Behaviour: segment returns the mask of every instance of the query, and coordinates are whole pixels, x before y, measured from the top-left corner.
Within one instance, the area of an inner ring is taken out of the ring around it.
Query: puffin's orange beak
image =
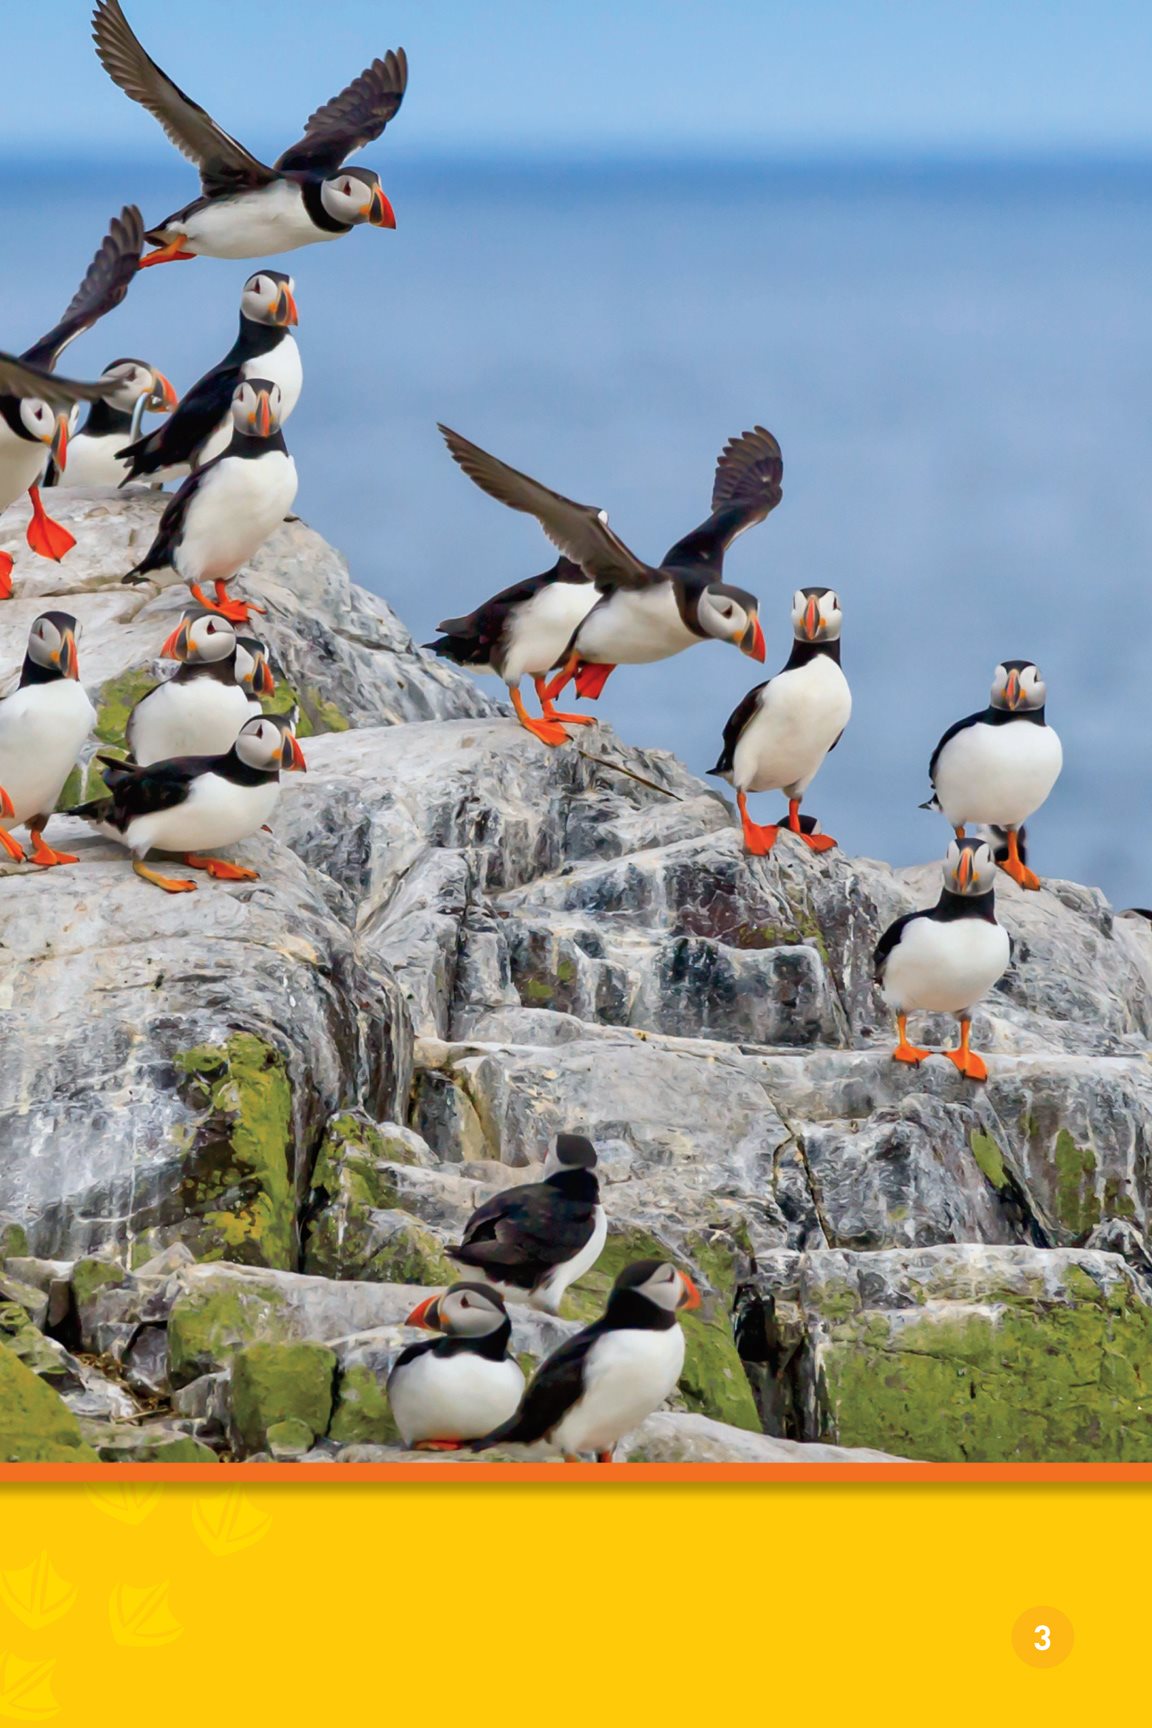
[[[438,1310],[439,1294],[424,1300],[410,1313],[404,1323],[408,1325],[433,1330],[439,1330],[439,1314]]]
[[[282,326],[291,327],[298,325],[298,310],[293,294],[286,284],[281,284],[272,311],[276,323]]]
[[[150,410],[155,413],[169,413],[175,409],[179,400],[175,388],[167,377],[154,368],[152,374],[153,386],[148,405]]]
[[[262,392],[259,398],[257,414],[257,431],[261,437],[267,437],[270,433],[272,422],[272,414],[269,396],[266,392]]]
[[[69,416],[65,414],[60,414],[57,419],[55,430],[49,442],[52,456],[58,470],[63,471],[66,465],[69,436]]]
[[[164,642],[160,652],[160,658],[185,661],[189,650],[189,622],[185,618]]]
[[[820,616],[818,603],[815,597],[810,597],[807,602],[804,615],[804,626],[808,641],[815,641],[820,628]]]
[[[298,741],[293,733],[289,733],[285,735],[282,757],[282,766],[288,771],[306,771],[307,766],[305,758]]]
[[[680,1271],[679,1274],[684,1288],[679,1301],[677,1305],[678,1309],[689,1310],[699,1308],[701,1301],[701,1295],[696,1285],[686,1272]]]
[[[763,632],[758,617],[753,617],[740,643],[741,651],[761,663],[766,659],[766,646]]]
[[[396,218],[392,207],[381,187],[375,186],[373,190],[368,204],[360,211],[370,224],[394,230],[396,226]]]
[[[271,696],[275,693],[276,685],[267,657],[261,654],[256,656],[256,663],[252,680],[253,690],[258,697]]]
[[[973,873],[972,852],[966,848],[961,854],[955,872],[957,884],[961,889],[965,889],[971,881]]]
[[[79,674],[78,667],[78,651],[74,633],[70,630],[66,630],[63,637],[62,652],[62,669],[66,678],[78,681]]]
[[[13,818],[15,814],[14,807],[9,796],[4,788],[0,786],[0,817],[9,818]]]
[[[1005,701],[1010,710],[1015,710],[1018,706],[1022,695],[1020,679],[1017,671],[1013,670],[1008,675],[1004,691]]]

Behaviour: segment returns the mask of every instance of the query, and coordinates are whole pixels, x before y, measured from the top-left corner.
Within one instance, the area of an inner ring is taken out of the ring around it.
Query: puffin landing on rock
[[[498,1292],[484,1283],[460,1281],[441,1294],[423,1300],[404,1323],[440,1332],[444,1336],[407,1347],[394,1363],[387,1380],[387,1397],[405,1446],[421,1450],[457,1450],[511,1418],[519,1407],[525,1384],[523,1372],[509,1352],[511,1322]]]
[[[42,867],[76,863],[76,856],[55,851],[44,842],[43,832],[82,747],[96,721],[96,711],[80,683],[76,642],[77,622],[70,614],[52,611],[33,622],[17,689],[0,701],[0,849],[17,862],[25,862],[25,854],[7,830],[24,823],[33,842],[27,861]]]

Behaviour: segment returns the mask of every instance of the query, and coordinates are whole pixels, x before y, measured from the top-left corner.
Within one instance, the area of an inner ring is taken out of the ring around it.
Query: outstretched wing
[[[103,399],[109,387],[107,381],[89,383],[70,380],[43,371],[14,356],[0,352],[0,394],[21,398],[42,399],[58,409],[73,407],[81,402],[91,403]]]
[[[59,322],[26,351],[23,359],[51,371],[66,346],[121,302],[137,270],[146,235],[141,214],[136,205],[128,205],[111,221],[108,232],[92,260],[80,286]]]
[[[663,561],[665,565],[702,567],[718,578],[725,550],[739,534],[764,519],[781,500],[783,461],[778,441],[766,428],[758,427],[729,441],[718,459],[712,497],[712,512],[706,520],[669,550]]]
[[[401,48],[378,58],[335,97],[314,112],[307,121],[304,136],[281,155],[274,166],[281,171],[307,170],[336,171],[349,156],[380,136],[401,105],[407,84],[408,69],[405,51]]]
[[[198,167],[204,194],[210,197],[269,184],[276,178],[275,172],[257,160],[243,145],[222,130],[207,112],[185,94],[147,54],[129,26],[119,0],[98,0],[92,22],[93,36],[100,61],[114,82],[132,99],[148,110],[159,122],[173,145]]]
[[[479,488],[509,507],[535,516],[549,540],[566,556],[579,565],[598,586],[609,588],[642,588],[662,579],[659,572],[640,561],[608,527],[606,511],[574,502],[511,467],[442,425],[438,426],[454,459]]]

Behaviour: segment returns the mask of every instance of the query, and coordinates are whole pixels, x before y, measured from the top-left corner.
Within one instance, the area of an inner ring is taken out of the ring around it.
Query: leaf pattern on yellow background
[[[195,1503],[194,1526],[201,1540],[211,1553],[221,1557],[250,1547],[263,1539],[271,1528],[272,1519],[259,1508],[251,1495],[240,1489],[230,1489],[200,1497]]]
[[[88,1486],[85,1490],[87,1498],[109,1516],[126,1525],[138,1525],[156,1508],[162,1491],[160,1485],[131,1482],[107,1487]]]
[[[28,1661],[14,1654],[0,1652],[0,1719],[22,1722],[46,1721],[59,1714],[60,1707],[51,1688],[51,1679],[57,1663],[52,1659]]]
[[[0,1602],[29,1629],[38,1630],[49,1626],[68,1612],[76,1601],[77,1589],[54,1570],[49,1555],[45,1550],[27,1568],[0,1573]]]
[[[109,1615],[113,1639],[120,1645],[139,1648],[160,1646],[171,1642],[182,1635],[183,1628],[171,1613],[167,1598],[170,1586],[168,1580],[141,1587],[125,1584],[118,1585],[109,1599]]]

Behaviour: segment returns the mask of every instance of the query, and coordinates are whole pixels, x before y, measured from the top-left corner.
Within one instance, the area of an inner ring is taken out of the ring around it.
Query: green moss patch
[[[401,1208],[393,1164],[412,1162],[411,1148],[405,1141],[356,1112],[343,1112],[330,1121],[313,1173],[310,1209],[313,1215],[305,1236],[303,1270],[324,1277],[426,1285],[451,1282],[454,1274],[434,1233]]]
[[[345,1369],[338,1379],[335,1411],[329,1431],[329,1438],[341,1444],[400,1444],[400,1436],[382,1383],[366,1364],[356,1364]]]
[[[334,1376],[338,1360],[333,1351],[318,1343],[257,1343],[238,1352],[233,1363],[231,1383],[233,1433],[241,1448],[249,1453],[266,1449],[269,1428],[290,1421],[304,1425],[313,1437],[327,1431],[332,1409]]]
[[[1056,1175],[1055,1196],[1059,1220],[1074,1237],[1083,1239],[1100,1221],[1101,1213],[1100,1201],[1096,1191],[1097,1160],[1091,1148],[1078,1146],[1070,1132],[1062,1128],[1057,1134],[1053,1154]]]
[[[56,1394],[10,1350],[0,1347],[0,1462],[58,1462],[89,1463],[97,1461],[97,1453],[84,1441],[78,1420]]]
[[[970,1135],[970,1145],[978,1166],[988,1181],[998,1190],[1005,1187],[1007,1179],[1002,1153],[996,1141],[990,1136],[973,1130]]]
[[[174,1387],[184,1386],[200,1376],[226,1367],[241,1348],[258,1340],[285,1338],[290,1326],[283,1296],[273,1283],[263,1284],[256,1280],[224,1280],[223,1275],[218,1287],[200,1285],[181,1294],[171,1308],[168,1324],[169,1376]]]

